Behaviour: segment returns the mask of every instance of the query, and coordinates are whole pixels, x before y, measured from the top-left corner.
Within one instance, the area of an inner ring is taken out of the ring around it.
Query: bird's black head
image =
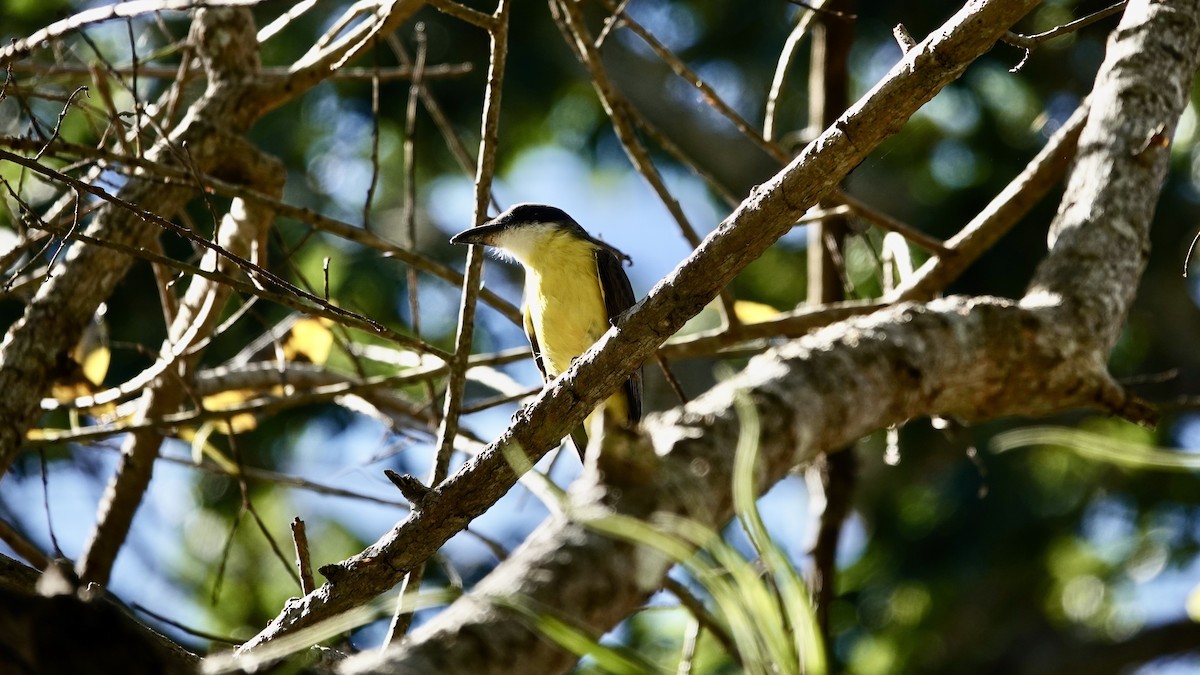
[[[533,203],[521,203],[511,207],[485,224],[493,224],[511,226],[518,226],[528,224],[561,224],[579,227],[577,223],[564,210],[549,205]]]
[[[567,231],[576,236],[591,241],[592,239],[580,225],[563,210],[549,205],[533,203],[521,203],[511,207],[495,217],[475,227],[456,234],[450,239],[451,243],[462,244],[493,244],[494,237],[500,232],[522,227],[535,226],[551,226],[560,231]]]

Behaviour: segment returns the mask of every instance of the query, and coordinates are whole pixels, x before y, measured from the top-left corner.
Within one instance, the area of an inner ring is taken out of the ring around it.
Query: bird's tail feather
[[[584,460],[588,443],[588,436],[584,426],[581,424],[570,433],[570,438],[578,453],[582,462]]]

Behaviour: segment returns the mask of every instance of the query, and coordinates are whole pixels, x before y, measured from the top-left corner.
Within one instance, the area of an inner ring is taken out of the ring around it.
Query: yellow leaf
[[[252,430],[257,427],[257,419],[253,413],[240,413],[224,420],[217,420],[213,422],[217,432],[228,435],[240,433]]]
[[[96,393],[95,388],[86,380],[82,378],[72,378],[71,381],[60,381],[52,385],[50,393],[50,397],[62,404],[70,404],[77,398]]]
[[[208,438],[215,432],[219,431],[216,424],[208,421],[197,429],[187,428],[180,429],[178,436],[181,440],[188,441],[191,445],[192,459],[195,464],[199,465],[206,456],[227,472],[234,475],[238,473],[236,463],[229,459],[220,449],[208,442]]]
[[[247,389],[239,389],[220,392],[203,398],[202,403],[205,410],[214,411],[219,411],[239,405],[259,395],[258,391]],[[254,414],[249,412],[235,413],[228,418],[210,421],[205,426],[211,426],[213,431],[224,434],[239,433],[256,428],[257,420]]]
[[[86,354],[81,361],[82,371],[84,377],[94,385],[99,386],[104,380],[111,361],[111,352],[107,346],[99,346]]]
[[[737,300],[734,304],[734,311],[739,321],[745,324],[761,323],[772,319],[778,316],[781,312],[773,307],[765,304],[746,300]]]
[[[307,361],[318,365],[325,363],[330,353],[335,338],[329,327],[333,324],[330,320],[323,318],[306,317],[297,320],[291,329],[284,345],[285,358],[290,361]]]
[[[1200,623],[1200,585],[1191,590],[1187,598],[1185,606],[1188,617],[1194,622]]]

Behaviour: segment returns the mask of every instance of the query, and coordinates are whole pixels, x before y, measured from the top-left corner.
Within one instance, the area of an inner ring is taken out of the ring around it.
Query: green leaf
[[[1110,463],[1133,469],[1150,470],[1181,471],[1188,472],[1200,470],[1200,454],[1182,453],[1111,436],[1078,429],[1045,426],[1019,429],[999,434],[992,439],[993,450],[998,453],[1021,447],[1036,446],[1053,446],[1068,449],[1086,458]]]

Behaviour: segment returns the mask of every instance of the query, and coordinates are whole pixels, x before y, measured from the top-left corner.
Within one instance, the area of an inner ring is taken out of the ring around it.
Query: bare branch
[[[414,70],[406,65],[376,69],[370,68],[342,68],[330,74],[328,79],[338,81],[369,81],[376,78],[381,82],[411,80],[414,75]],[[50,64],[15,62],[11,65],[13,73],[24,74],[35,73],[44,77],[63,76],[77,76],[90,73],[92,68],[62,64]],[[428,64],[422,74],[424,79],[444,79],[464,76],[473,72],[474,67],[472,63]],[[179,69],[174,67],[150,66],[142,65],[137,71],[140,77],[165,79],[174,81],[179,79]],[[265,67],[261,72],[265,78],[281,78],[287,74],[287,69],[279,67]],[[131,68],[116,67],[112,72],[121,75],[129,75],[133,72]]]
[[[711,300],[746,264],[755,259],[877,145],[900,128],[906,119],[963,71],[967,64],[991,47],[1000,35],[1036,4],[1035,0],[987,0],[971,4],[909,53],[877,86],[780,173],[759,187],[705,242],[564,374],[551,384],[494,443],[436,489],[436,497],[357,557],[323,569],[329,584],[288,607],[265,629],[241,648],[248,652],[274,638],[344,610],[393,586],[406,571],[415,568],[513,485],[517,478],[505,457],[506,448],[518,448],[532,459],[539,458],[606,397],[668,337]],[[707,409],[696,400],[688,409]]]
[[[481,246],[473,246],[469,248],[459,309],[454,352],[447,360],[448,378],[441,422],[438,433],[438,453],[430,479],[430,485],[439,485],[445,480],[462,409],[466,370],[474,334],[476,306],[482,280],[483,251]],[[498,0],[491,32],[488,77],[485,93],[475,180],[474,223],[480,223],[486,220],[496,162],[504,71],[508,56],[509,0]]]
[[[363,3],[356,3],[349,8],[341,21],[335,23],[326,36],[329,40],[322,40],[293,64],[280,91],[304,90],[325,79],[342,64],[348,62],[377,37],[387,35],[404,23],[425,4],[424,0],[395,0],[375,2],[375,11],[369,14],[369,18],[364,20],[335,40],[331,38],[340,32],[343,26],[359,13]]]
[[[1083,104],[1062,126],[1028,165],[969,223],[945,244],[949,254],[930,259],[910,278],[880,300],[847,302],[819,307],[803,307],[768,321],[743,326],[736,332],[717,330],[694,334],[667,342],[661,352],[671,358],[684,358],[709,355],[728,349],[759,351],[765,348],[765,340],[774,337],[799,337],[815,329],[849,317],[868,314],[896,302],[931,300],[957,278],[986,251],[1025,216],[1033,206],[1061,180],[1074,156],[1074,147],[1087,116],[1087,105]]]
[[[1029,35],[1012,32],[1006,34],[1002,41],[1026,50],[1031,50],[1045,42],[1069,33],[1077,31],[1094,23],[1119,13],[1125,9],[1127,2],[1123,0],[1103,9],[1086,16],[1037,34]]]
[[[952,297],[922,305],[904,304],[795,340],[751,361],[743,372],[683,408],[648,418],[644,437],[621,440],[611,463],[587,474],[564,509],[568,517],[552,519],[470,593],[421,628],[400,648],[351,660],[347,672],[499,672],[525,668],[552,673],[567,668],[575,658],[553,646],[509,608],[513,600],[573,610],[572,621],[599,635],[643,604],[671,565],[667,556],[624,540],[618,517],[670,524],[673,514],[713,530],[731,517],[732,452],[743,427],[732,401],[752,400],[759,431],[757,478],[760,491],[821,451],[840,448],[872,431],[919,415],[948,414],[968,421],[1015,414],[1044,414],[1080,406],[1114,410],[1130,400],[1105,371],[1106,358],[1126,314],[1144,259],[1150,223],[1169,160],[1168,148],[1145,138],[1173,125],[1189,99],[1191,81],[1200,59],[1200,1],[1181,6],[1143,5],[1126,16],[1111,42],[1092,97],[1094,110],[1081,135],[1080,153],[1052,229],[1051,250],[1022,301]],[[520,662],[480,662],[480,655],[520,654]],[[1193,644],[1193,630],[1175,644]]]
[[[306,529],[304,521],[296,516],[291,524],[297,568],[301,585],[301,591],[305,594],[311,593],[316,587],[313,575]]]
[[[134,0],[94,8],[79,13],[57,22],[7,46],[0,48],[0,66],[34,49],[44,42],[52,42],[88,26],[115,20],[135,17],[153,12],[170,11],[184,11],[205,7],[227,7],[250,6],[258,4],[262,0]]]

